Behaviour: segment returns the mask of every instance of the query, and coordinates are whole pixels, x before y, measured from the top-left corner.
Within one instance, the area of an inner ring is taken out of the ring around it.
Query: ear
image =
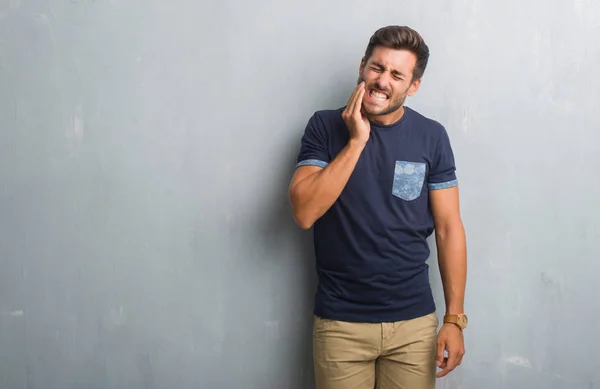
[[[406,93],[410,96],[414,95],[418,90],[420,86],[421,82],[421,77],[413,82],[409,88],[408,93]]]
[[[366,64],[365,59],[365,57],[362,57],[359,68],[359,73],[363,74],[362,73]]]

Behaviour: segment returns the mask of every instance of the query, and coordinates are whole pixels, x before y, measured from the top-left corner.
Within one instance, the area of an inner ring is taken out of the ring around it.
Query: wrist
[[[365,148],[366,146],[367,140],[363,140],[354,138],[351,138],[348,142],[348,147],[351,149],[361,150]]]
[[[457,304],[449,304],[446,309],[445,314],[446,315],[456,315],[463,314],[464,312],[464,307],[461,303],[461,305]]]
[[[445,324],[456,325],[459,329],[463,330],[467,327],[468,321],[468,320],[467,316],[463,313],[459,313],[457,314],[446,314],[443,319],[443,323]]]
[[[465,332],[465,330],[455,323],[443,323],[441,328],[448,329],[446,330],[453,331],[457,331],[461,333]]]

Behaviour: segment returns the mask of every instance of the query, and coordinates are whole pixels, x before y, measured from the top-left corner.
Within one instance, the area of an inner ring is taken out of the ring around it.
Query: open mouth
[[[387,94],[383,92],[372,89],[369,90],[369,95],[372,100],[377,101],[381,101],[381,102],[385,101],[389,98]]]

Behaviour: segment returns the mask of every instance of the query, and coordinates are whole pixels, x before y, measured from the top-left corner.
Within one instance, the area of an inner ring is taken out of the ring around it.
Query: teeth
[[[386,100],[387,98],[388,97],[384,94],[379,92],[373,91],[372,90],[371,95],[372,97],[378,100]]]

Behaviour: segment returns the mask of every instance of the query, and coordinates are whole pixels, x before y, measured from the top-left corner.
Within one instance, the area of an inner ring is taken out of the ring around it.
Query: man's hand
[[[440,378],[446,375],[461,364],[463,356],[465,353],[463,333],[456,325],[448,323],[443,325],[438,334],[437,343],[437,348],[436,363],[437,367],[443,369],[436,376]],[[445,352],[447,352],[447,357],[445,357]]]
[[[355,89],[345,109],[341,115],[349,130],[350,136],[350,140],[357,141],[362,144],[366,144],[369,138],[370,132],[370,124],[368,119],[362,109],[362,105],[365,92],[365,83],[361,82]]]

